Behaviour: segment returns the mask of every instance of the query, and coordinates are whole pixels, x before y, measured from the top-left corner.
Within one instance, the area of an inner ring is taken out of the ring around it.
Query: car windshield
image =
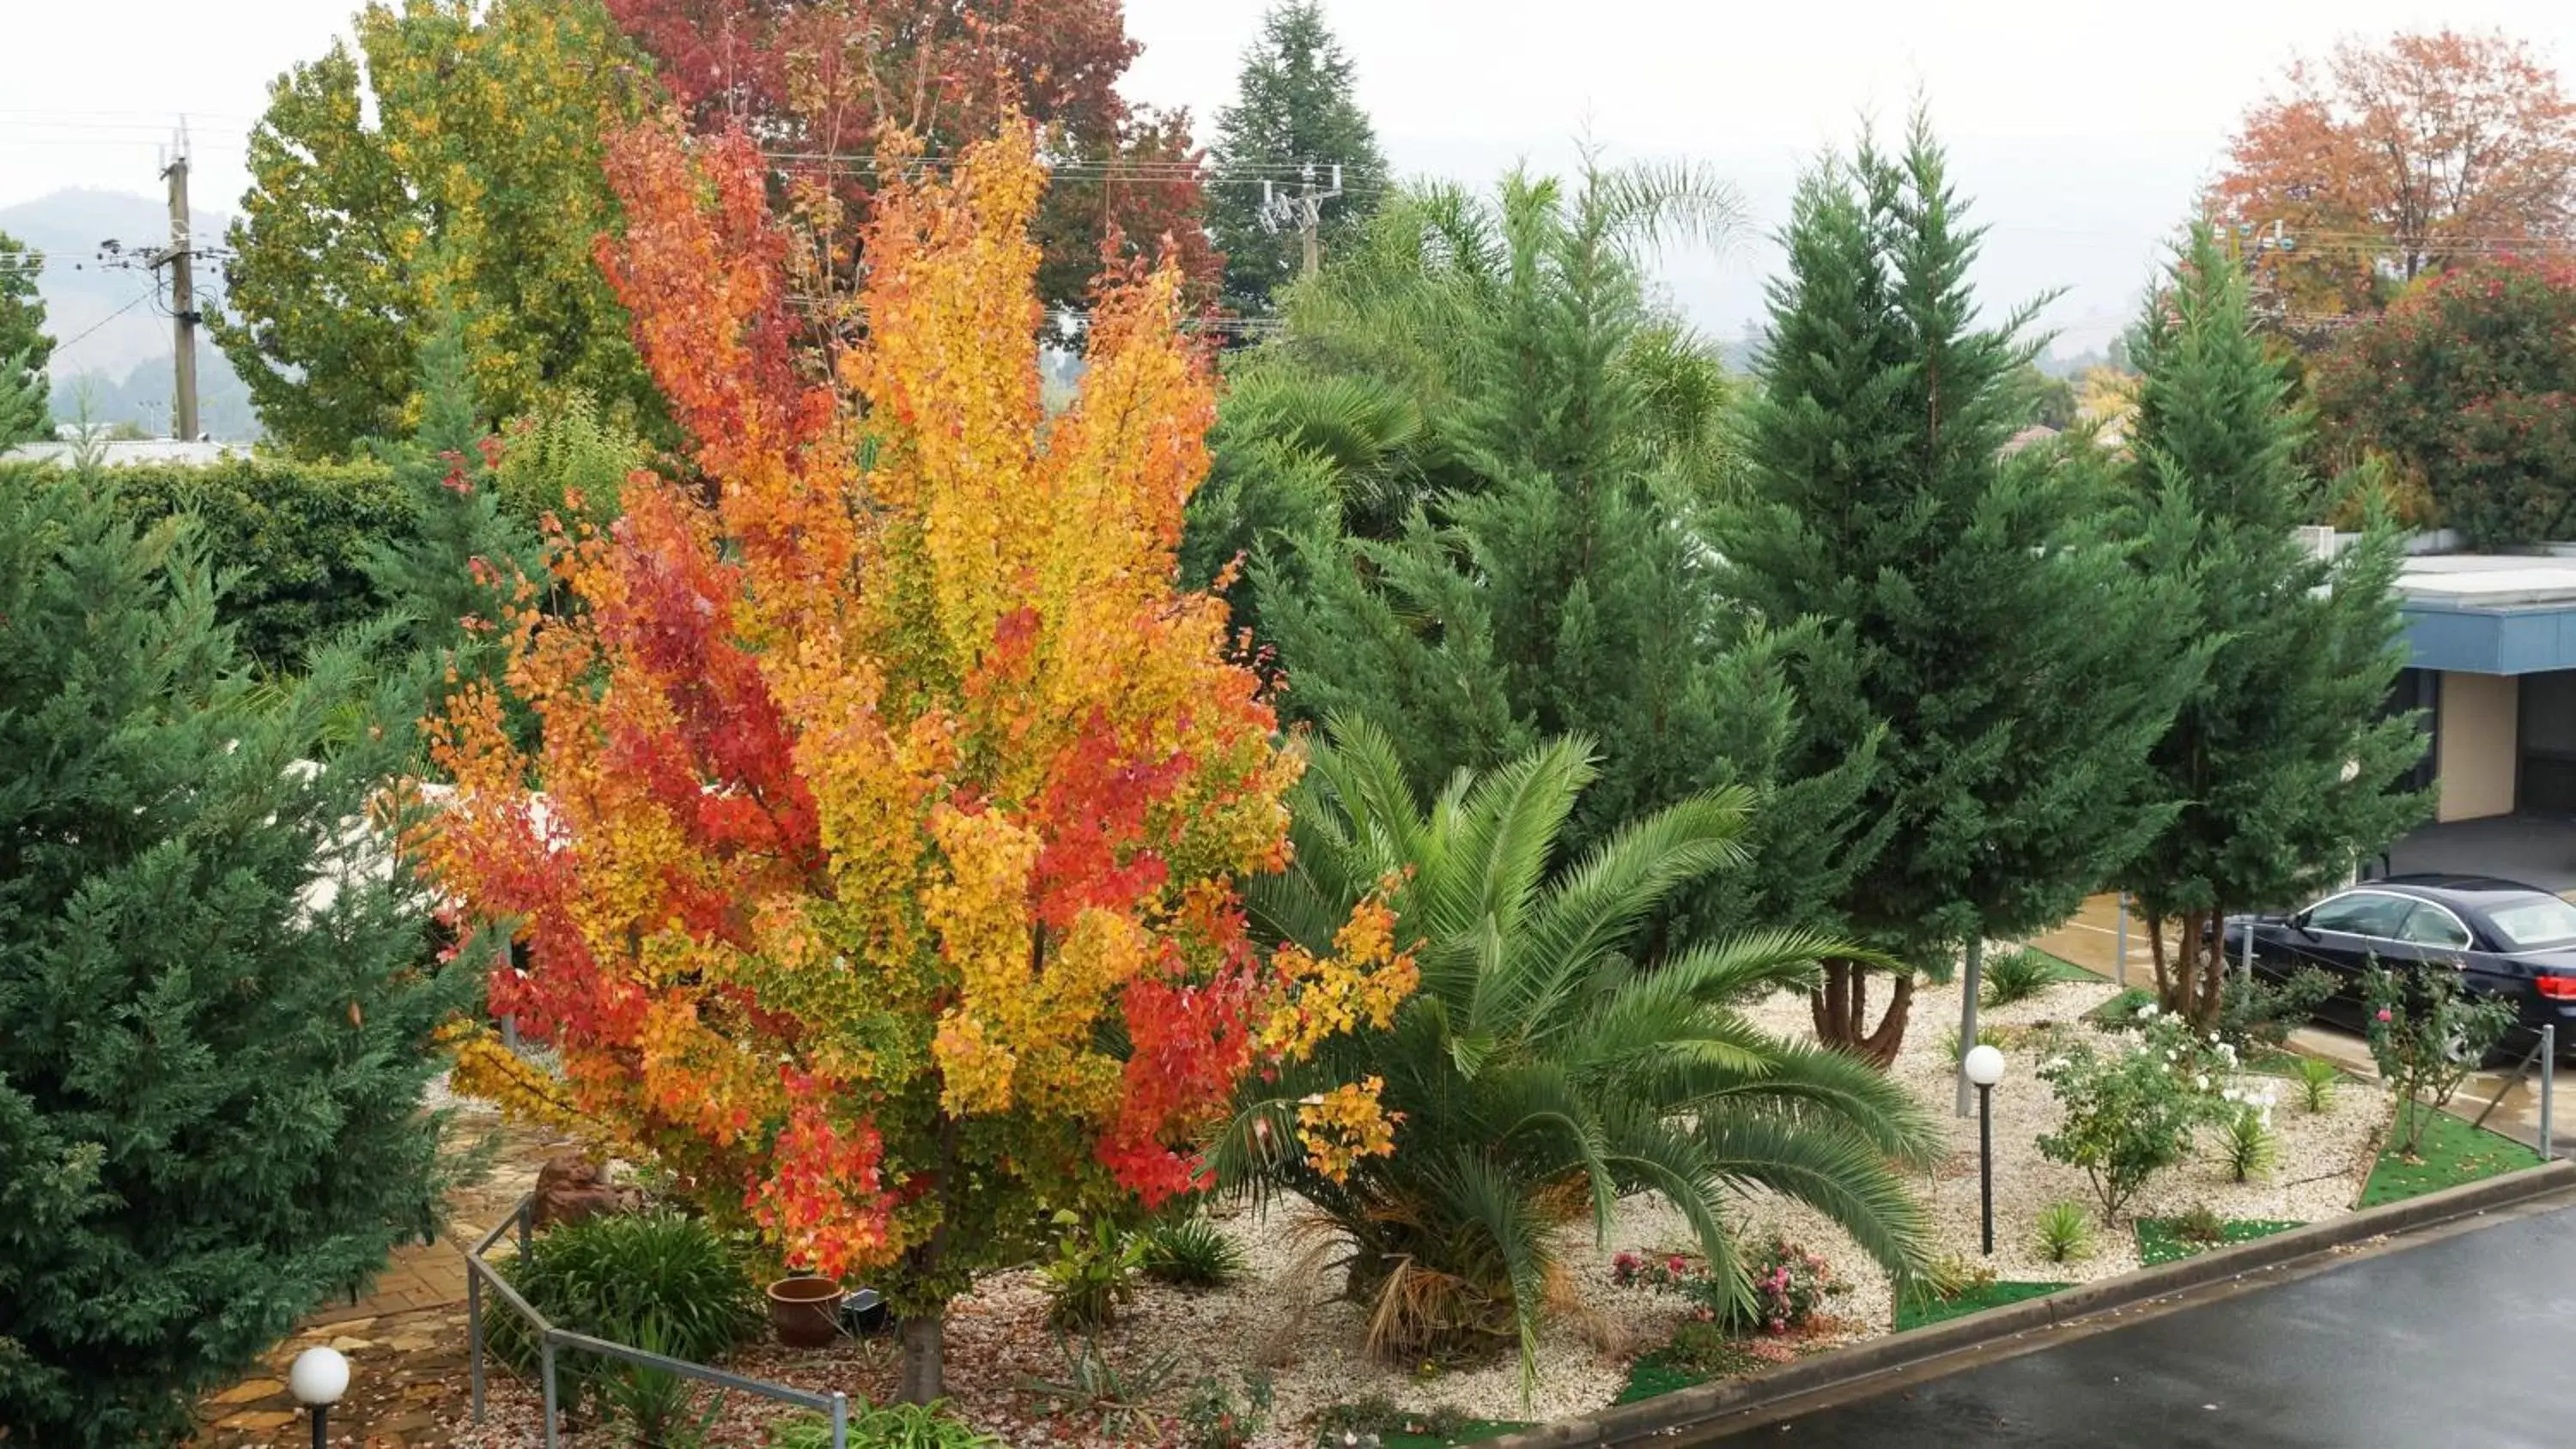
[[[2487,914],[2495,930],[2509,948],[2519,950],[2571,944],[2576,944],[2576,907],[2563,900],[2549,897],[2534,897],[2508,905],[2490,908]]]

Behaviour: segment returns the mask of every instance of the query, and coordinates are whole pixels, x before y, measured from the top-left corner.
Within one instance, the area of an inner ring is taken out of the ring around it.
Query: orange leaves
[[[1383,1109],[1379,1100],[1384,1084],[1381,1078],[1371,1077],[1357,1084],[1347,1083],[1303,1100],[1297,1108],[1298,1138],[1316,1170],[1334,1183],[1344,1182],[1362,1157],[1390,1155],[1394,1150],[1394,1121]]]
[[[544,724],[538,752],[513,749],[490,693],[464,695],[438,738],[457,793],[427,851],[444,883],[487,917],[518,921],[529,969],[496,977],[493,995],[561,1048],[577,1105],[701,1181],[734,1184],[742,1210],[800,1263],[937,1276],[930,1242],[965,1256],[1010,1249],[988,1226],[1120,1190],[1157,1198],[1198,1182],[1200,1134],[1264,1051],[1308,1049],[1323,1032],[1386,1019],[1413,979],[1382,908],[1366,907],[1329,961],[1263,959],[1249,944],[1232,881],[1286,860],[1284,791],[1299,771],[1250,672],[1227,661],[1223,605],[1174,586],[1180,508],[1203,474],[1212,391],[1205,360],[1179,336],[1178,278],[1162,273],[1116,287],[1101,301],[1082,401],[1048,426],[1037,403],[1034,210],[1043,183],[1026,126],[969,150],[952,184],[887,184],[866,246],[865,339],[842,361],[851,412],[786,353],[779,241],[763,216],[757,156],[738,138],[695,150],[660,132],[616,143],[611,174],[633,224],[611,265],[652,367],[691,430],[714,496],[639,474],[619,525],[561,549],[557,573],[582,608],[558,619],[513,621],[511,682]],[[1379,1151],[1385,1125],[1339,1099],[1315,1129],[1345,1152]]]

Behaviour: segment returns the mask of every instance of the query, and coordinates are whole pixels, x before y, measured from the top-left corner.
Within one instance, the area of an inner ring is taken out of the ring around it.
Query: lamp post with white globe
[[[288,1377],[288,1387],[293,1397],[311,1411],[313,1449],[326,1449],[328,1411],[345,1393],[350,1377],[349,1363],[340,1352],[325,1346],[316,1346],[302,1351],[292,1363]]]
[[[2004,1075],[2005,1057],[1993,1045],[1979,1044],[1967,1052],[1962,1064],[1965,1076],[1977,1089],[1979,1101],[1982,1219],[1982,1253],[1990,1257],[1993,1250],[1993,1177],[1991,1111],[1991,1091]]]

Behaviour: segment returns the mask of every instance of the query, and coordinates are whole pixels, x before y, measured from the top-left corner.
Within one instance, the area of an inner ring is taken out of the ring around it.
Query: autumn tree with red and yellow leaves
[[[1141,47],[1126,34],[1120,0],[607,0],[607,8],[626,35],[653,59],[656,75],[701,135],[720,135],[738,126],[757,138],[779,172],[840,199],[834,220],[861,218],[878,171],[869,158],[879,132],[891,126],[917,139],[921,166],[944,167],[967,143],[992,133],[1006,111],[1037,121],[1051,181],[1040,202],[1041,294],[1052,307],[1081,306],[1106,249],[1125,259],[1151,259],[1167,242],[1178,254],[1196,300],[1211,300],[1223,262],[1206,238],[1199,151],[1190,138],[1187,115],[1131,104],[1115,88]],[[834,273],[846,276],[854,229],[826,226],[822,246],[841,251]]]
[[[2532,238],[2563,238],[2576,217],[2576,109],[2556,73],[2526,44],[2502,35],[2445,31],[2398,35],[2378,47],[2345,41],[2321,64],[2292,64],[2282,90],[2251,109],[2233,141],[2228,166],[2207,197],[2212,221],[2239,230],[2260,284],[2256,302],[2295,334],[2319,319],[2380,310],[2396,286],[2463,261],[2514,249]],[[2289,249],[2262,245],[2277,223]]]
[[[524,965],[494,972],[490,1005],[563,1052],[560,1085],[530,1077],[488,1040],[460,1049],[468,1084],[571,1117],[619,1149],[663,1164],[708,1209],[758,1226],[789,1263],[882,1286],[905,1325],[905,1397],[939,1394],[942,1311],[981,1269],[1023,1259],[1049,1212],[1157,1202],[1206,1183],[1198,1143],[1245,1073],[1303,1056],[1334,1029],[1387,1021],[1415,974],[1378,899],[1362,902],[1328,958],[1252,944],[1233,882],[1287,861],[1285,791],[1301,770],[1252,672],[1231,661],[1223,604],[1174,583],[1182,504],[1202,478],[1213,386],[1206,360],[1182,339],[1179,269],[1131,269],[1103,289],[1079,406],[1041,429],[1037,363],[1040,170],[1031,127],[1011,115],[944,180],[905,181],[898,140],[866,231],[865,334],[828,379],[793,347],[779,231],[753,144],[646,128],[611,146],[611,178],[630,225],[602,256],[706,481],[636,477],[613,528],[563,542],[554,567],[578,609],[512,620],[507,685],[543,722],[540,746],[514,746],[494,687],[466,688],[435,733],[456,790],[426,846],[441,885],[520,939]],[[1352,1083],[1300,1135],[1322,1169],[1390,1149],[1371,1083]]]

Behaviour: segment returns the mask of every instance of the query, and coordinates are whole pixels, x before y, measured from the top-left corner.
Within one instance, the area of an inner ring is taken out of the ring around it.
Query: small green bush
[[[2215,1245],[2224,1242],[2227,1236],[2227,1221],[2206,1202],[2199,1202],[2169,1220],[2167,1226],[2174,1237],[2183,1242],[2207,1245]]]
[[[2091,1256],[2095,1241],[2088,1208],[2079,1201],[2058,1201],[2042,1209],[2035,1222],[2036,1247],[2043,1257],[2052,1262],[2067,1263]]]
[[[2426,1120],[2441,1109],[2500,1042],[2517,1017],[2510,1001],[2466,993],[2446,970],[2421,973],[2410,980],[2374,966],[2365,976],[2368,1042],[2381,1077],[2397,1093],[2399,1103],[2395,1146],[2407,1159],[2419,1156]]]
[[[2221,1039],[2242,1048],[2257,1046],[2280,1047],[2292,1029],[2310,1020],[2316,1009],[2334,994],[2336,983],[2330,973],[2305,966],[2281,981],[2268,981],[2259,976],[2230,983],[2222,1000],[2216,1030]]]
[[[1352,1441],[1370,1442],[1387,1435],[1407,1435],[1445,1441],[1466,1431],[1471,1422],[1461,1411],[1445,1406],[1424,1412],[1406,1409],[1382,1393],[1372,1393],[1352,1402],[1325,1407],[1314,1416],[1317,1449],[1342,1449]]]
[[[1272,1383],[1267,1373],[1257,1370],[1243,1376],[1240,1395],[1232,1382],[1214,1375],[1200,1379],[1179,1414],[1179,1426],[1186,1449],[1245,1449],[1267,1421],[1273,1400]]]
[[[872,1408],[859,1401],[852,1402],[848,1441],[850,1449],[1008,1449],[1003,1440],[972,1428],[951,1416],[944,1400],[927,1405],[890,1405]],[[774,1422],[768,1429],[764,1449],[831,1449],[830,1422],[819,1414],[799,1413]]]
[[[2004,1051],[2008,1046],[2003,1029],[1989,1024],[1980,1023],[1974,1044],[1992,1046]],[[1941,1042],[1943,1060],[1955,1062],[1962,1056],[1961,1035],[1955,1026],[1944,1031]]]
[[[2226,1123],[2224,1154],[2233,1181],[2246,1182],[2267,1173],[2278,1157],[2278,1140],[2270,1120],[2275,1097],[2269,1085],[2249,1091],[2229,1089],[2221,1096],[2236,1109]]]
[[[2311,1113],[2323,1113],[2331,1107],[2334,1092],[2342,1074],[2333,1063],[2322,1059],[2303,1057],[2297,1060],[2295,1071],[2305,1109]]]
[[[1157,1221],[1143,1232],[1142,1270],[1147,1276],[1171,1285],[1195,1288],[1221,1287],[1240,1279],[1246,1265],[1242,1248],[1202,1216]]]
[[[1998,955],[1984,963],[1982,969],[1983,982],[1982,1003],[1988,1007],[2001,1007],[2038,996],[2060,981],[2060,966],[2054,959],[2041,952],[2026,947]]]
[[[2041,1063],[2036,1075],[2051,1086],[2064,1112],[2058,1129],[2037,1139],[2043,1158],[2084,1169],[2094,1188],[2105,1223],[2115,1223],[2122,1208],[2154,1174],[2186,1159],[2198,1125],[2219,1118],[2226,1106],[2211,1086],[2232,1059],[2233,1049],[2212,1046],[2178,1018],[2147,1004],[2134,1017],[2137,1039],[2124,1049],[2102,1052],[2080,1043]]]
[[[1056,1254],[1038,1268],[1049,1300],[1047,1321],[1057,1328],[1093,1329],[1111,1323],[1118,1307],[1133,1298],[1134,1280],[1146,1261],[1147,1241],[1143,1234],[1129,1234],[1105,1216],[1088,1223],[1070,1210],[1056,1213]]]
[[[605,1215],[553,1229],[535,1238],[526,1257],[506,1259],[499,1266],[503,1277],[536,1309],[559,1327],[638,1347],[649,1333],[661,1344],[654,1351],[699,1363],[715,1363],[760,1327],[764,1313],[756,1287],[733,1245],[701,1221],[675,1212]],[[492,1306],[487,1342],[497,1359],[525,1372],[536,1360],[533,1336],[517,1314]],[[577,1404],[582,1393],[606,1393],[614,1366],[588,1355],[570,1354],[561,1360]]]

